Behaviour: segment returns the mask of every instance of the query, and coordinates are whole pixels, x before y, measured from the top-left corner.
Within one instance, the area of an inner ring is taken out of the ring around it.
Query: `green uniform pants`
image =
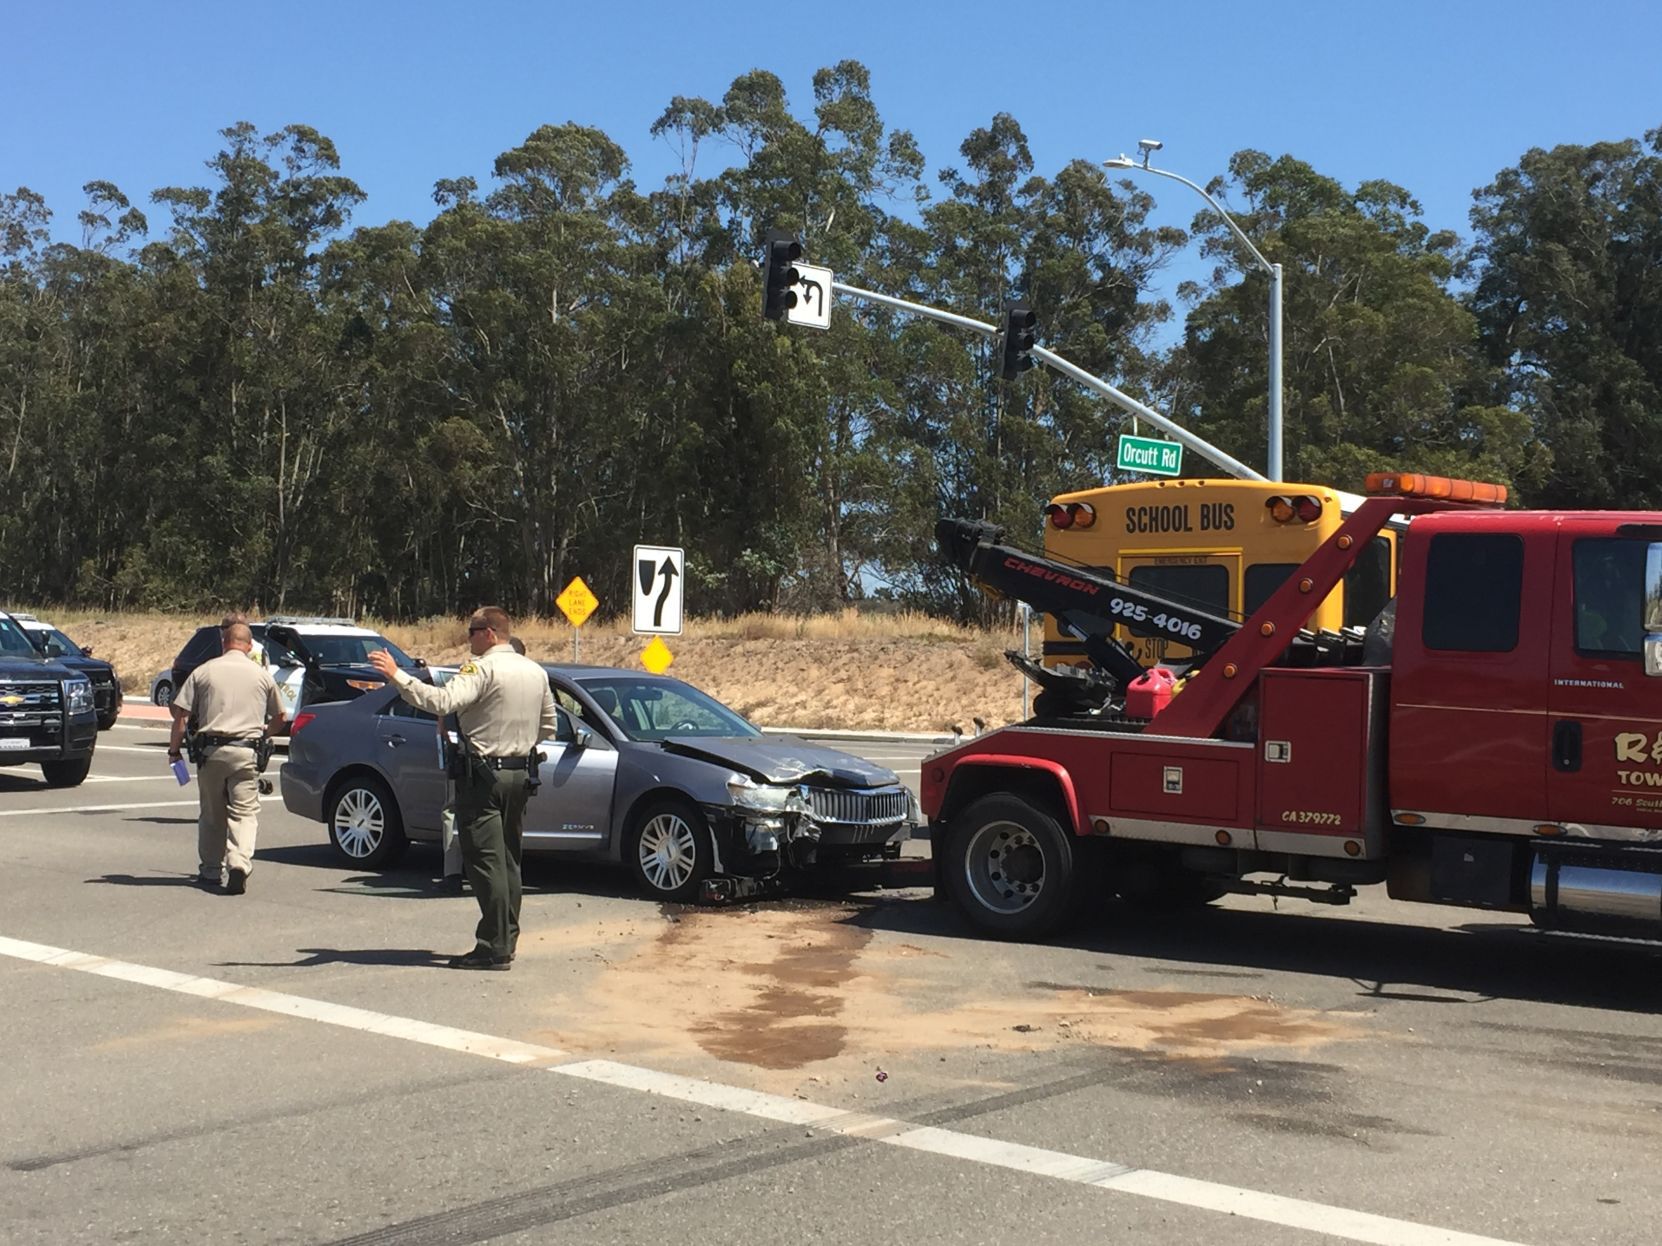
[[[465,872],[482,913],[476,932],[477,950],[499,958],[513,955],[517,944],[522,890],[521,874],[522,828],[527,795],[524,770],[493,771],[476,763],[456,785],[455,817],[461,843]]]

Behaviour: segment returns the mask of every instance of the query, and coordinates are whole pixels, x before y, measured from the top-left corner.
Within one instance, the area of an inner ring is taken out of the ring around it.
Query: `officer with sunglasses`
[[[498,607],[482,607],[469,619],[468,634],[471,657],[443,687],[432,687],[409,676],[384,650],[370,654],[369,660],[407,702],[438,717],[456,714],[463,740],[461,753],[451,771],[455,781],[455,813],[465,872],[481,910],[474,950],[449,961],[451,968],[506,971],[511,967],[519,934],[523,818],[537,743],[555,736],[558,716],[548,677],[538,664],[514,651],[510,617]]]

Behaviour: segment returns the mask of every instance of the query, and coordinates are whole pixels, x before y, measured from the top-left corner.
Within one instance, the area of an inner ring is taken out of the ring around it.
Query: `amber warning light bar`
[[[1434,499],[1502,506],[1509,496],[1505,485],[1413,473],[1380,472],[1367,475],[1364,491],[1370,495]]]

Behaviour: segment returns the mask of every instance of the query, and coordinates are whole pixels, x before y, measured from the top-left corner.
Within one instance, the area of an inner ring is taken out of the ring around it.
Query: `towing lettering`
[[[1058,583],[1072,590],[1094,596],[1099,592],[1099,586],[1008,555],[1002,563],[1008,569],[1020,572],[1041,580]]]

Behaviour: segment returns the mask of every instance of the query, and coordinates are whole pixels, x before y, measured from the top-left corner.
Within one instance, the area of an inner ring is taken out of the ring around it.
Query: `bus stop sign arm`
[[[1142,420],[1146,421],[1232,476],[1242,479],[1263,481],[1266,477],[1139,401],[1046,348],[1034,346],[1031,354],[1043,363]],[[832,288],[835,293],[891,307],[975,332],[987,338],[997,338],[999,331],[997,326],[917,303],[833,281]]]

